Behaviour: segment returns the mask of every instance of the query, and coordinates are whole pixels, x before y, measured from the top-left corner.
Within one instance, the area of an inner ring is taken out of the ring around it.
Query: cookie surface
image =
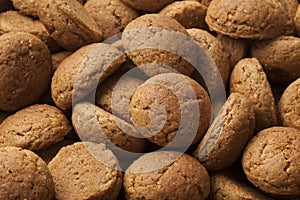
[[[130,102],[130,111],[131,120],[137,125],[139,132],[152,142],[162,146],[169,144],[182,147],[186,142],[195,143],[202,137],[210,122],[211,114],[211,106],[210,99],[206,91],[194,80],[184,75],[172,73],[167,73],[163,74],[157,75],[147,80],[140,86],[136,90],[132,96]],[[176,141],[171,141],[176,137]]]
[[[295,128],[300,129],[300,99],[299,94],[300,82],[300,78],[298,78],[298,79],[289,85],[286,89],[282,95],[278,104],[278,108],[281,119],[282,122],[284,126],[292,127]]]
[[[251,139],[244,152],[242,160],[243,169],[249,181],[266,193],[285,196],[298,195],[300,194],[300,173],[299,169],[300,149],[300,133],[297,129],[286,127],[273,127],[261,131]]]
[[[159,13],[171,17],[175,19],[182,25],[186,28],[196,28],[205,29],[206,27],[205,20],[206,10],[207,12],[207,7],[196,1],[176,1],[172,3],[171,3],[162,9]]]
[[[122,184],[122,174],[119,170],[119,166],[118,161],[111,151],[102,144],[86,143],[79,142],[62,148],[58,153],[51,161],[48,166],[51,173],[52,174],[55,187],[56,199],[59,200],[88,199],[116,199]]]
[[[13,111],[33,103],[38,100],[41,95],[45,92],[51,78],[52,66],[50,51],[46,45],[37,37],[28,33],[22,32],[12,32],[0,36],[0,44],[1,48],[0,55],[0,68],[1,72],[0,79],[0,109],[8,111]]]
[[[80,103],[75,106],[73,110],[72,118],[72,122],[75,129],[82,141],[89,141],[99,143],[104,143],[112,149],[116,149],[120,148],[127,151],[134,152],[143,152],[146,144],[146,140],[140,136],[140,135],[132,125],[121,119],[92,104],[90,103]]]
[[[97,43],[88,45],[81,48],[74,53],[63,61],[59,66],[52,77],[51,90],[53,100],[58,107],[64,110],[72,108],[72,101],[78,101],[84,98],[88,94],[93,91],[96,92],[96,88],[99,82],[100,83],[111,74],[125,61],[126,57],[123,53],[116,48],[110,45],[102,43]]]
[[[230,82],[230,89],[231,93],[235,92],[240,93],[246,96],[253,104],[255,115],[256,122],[255,126],[255,130],[257,131],[273,126],[277,125],[277,110],[273,94],[265,73],[262,66],[256,58],[246,58],[241,60],[240,60],[234,68],[231,75]]]
[[[46,164],[43,160],[34,153],[28,150],[24,150],[20,148],[8,146],[0,148],[0,163],[1,161],[0,174],[1,178],[0,181],[1,185],[0,190],[0,200],[15,199],[39,199],[52,200],[55,194],[54,191],[54,186],[53,182],[52,177]]]
[[[263,66],[270,82],[277,84],[285,84],[290,83],[300,77],[300,70],[299,68],[300,62],[299,58],[300,54],[299,50],[300,46],[300,38],[292,36],[281,36],[273,40],[258,42],[252,46],[250,51],[250,55],[257,58]]]
[[[242,0],[238,1],[222,0],[213,0],[210,4],[208,8],[206,17],[206,21],[210,29],[222,34],[227,35],[231,37],[237,38],[258,39],[267,39],[274,38],[284,33],[285,29],[285,25],[287,20],[285,11],[283,5],[279,1],[275,0],[258,1],[254,0]]]
[[[125,3],[131,7],[138,10],[154,12],[158,11],[164,7],[165,6],[174,1],[176,0],[121,0]]]
[[[253,133],[255,125],[255,116],[252,104],[247,98],[240,94],[236,93],[232,93],[227,100],[221,109],[219,113],[199,144],[197,149],[194,154],[195,158],[199,160],[206,168],[206,169],[214,171],[226,168],[234,163],[242,153],[244,147],[248,141],[251,137]]]
[[[115,35],[123,31],[127,24],[139,16],[139,14],[133,9],[122,2],[122,0],[100,0],[102,1],[94,0],[90,0],[83,6],[94,19],[97,24],[103,32],[103,38],[106,39]]]
[[[32,150],[37,150],[45,148],[62,140],[70,131],[71,127],[66,117],[58,108],[44,104],[45,105],[37,105],[30,106],[20,110],[14,114],[11,115],[2,122],[0,126],[0,146],[15,146],[24,148]]]
[[[294,23],[296,31],[299,37],[300,33],[300,5],[298,5],[296,13],[294,19]]]
[[[146,154],[135,161],[133,163],[127,170],[124,175],[124,184],[125,194],[127,199],[189,199],[202,200],[208,198],[210,187],[210,182],[208,173],[200,163],[192,157],[185,154],[174,152],[160,151],[162,152],[155,152]]]
[[[123,46],[128,57],[148,76],[153,76],[161,73],[172,72],[177,72],[190,75],[194,69],[193,65],[191,64],[190,60],[194,61],[197,56],[192,42],[188,36],[186,29],[178,22],[173,18],[160,14],[147,14],[137,18],[129,23],[126,27],[122,35],[122,40]]]
[[[67,50],[72,51],[77,49],[85,45],[101,41],[103,36],[102,31],[97,25],[93,18],[89,14],[79,2],[72,0],[41,0],[36,2],[37,6],[36,8],[40,19],[45,26],[52,37],[56,42]]]

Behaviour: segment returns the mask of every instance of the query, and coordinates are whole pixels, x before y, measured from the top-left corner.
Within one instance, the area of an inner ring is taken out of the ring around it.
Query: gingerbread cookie
[[[300,157],[300,132],[296,129],[288,127],[273,127],[261,131],[251,139],[244,152],[242,160],[243,169],[249,181],[250,181],[257,187],[263,191],[272,195],[291,196],[295,196],[300,195],[300,173],[299,169]]]
[[[208,197],[210,189],[210,183],[209,176],[206,170],[197,160],[190,156],[176,152],[161,151],[146,154],[135,161],[133,163],[126,171],[124,175],[124,183],[125,195],[127,199],[179,199],[186,200],[190,199],[199,200],[203,200]]]
[[[35,36],[24,32],[12,32],[0,36],[0,44],[1,48],[0,55],[0,69],[1,73],[0,78],[0,109],[8,111],[14,111],[37,101],[41,95],[45,92],[51,78],[52,66],[50,51],[49,50],[45,43]]]
[[[208,8],[206,17],[206,21],[210,29],[219,33],[232,37],[236,38],[257,39],[267,39],[274,38],[284,33],[287,20],[285,8],[279,1],[269,0],[264,1],[248,0],[233,1],[229,0],[215,0],[210,3]]]
[[[278,108],[280,115],[281,120],[284,126],[292,127],[295,128],[300,129],[300,113],[299,115],[300,107],[300,95],[299,91],[300,85],[300,78],[298,78],[298,79],[289,85],[286,89],[282,95],[278,104]]]
[[[255,126],[255,130],[257,131],[273,126],[277,125],[277,110],[273,94],[265,73],[262,66],[256,58],[246,58],[239,61],[232,71],[230,82],[230,89],[231,93],[235,92],[240,93],[246,97],[252,102],[255,114],[256,123]]]
[[[0,125],[0,146],[15,146],[24,148],[32,150],[37,150],[45,148],[62,140],[70,131],[71,127],[66,117],[58,108],[44,104],[45,105],[39,105],[38,104],[22,109],[6,118]]]
[[[0,191],[0,200],[15,199],[37,199],[52,200],[55,194],[54,191],[54,186],[53,182],[52,177],[46,164],[43,160],[34,153],[28,150],[24,150],[20,148],[8,146],[0,148],[0,160],[1,164],[0,169],[0,177],[1,175],[0,184],[1,184]]]
[[[48,166],[53,177],[55,187],[56,199],[59,200],[88,199],[109,199],[113,200],[117,198],[119,192],[122,184],[122,174],[119,170],[119,166],[118,161],[111,151],[102,144],[88,143],[79,142],[62,148],[58,153],[51,161]]]

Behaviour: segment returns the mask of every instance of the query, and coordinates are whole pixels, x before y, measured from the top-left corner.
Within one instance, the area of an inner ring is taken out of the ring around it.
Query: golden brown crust
[[[300,77],[300,59],[299,61],[300,53],[299,51],[300,47],[300,38],[292,36],[281,36],[273,40],[269,40],[265,41],[257,42],[251,47],[250,53],[252,57],[256,57],[260,62],[263,66],[270,82],[277,84],[285,84],[290,83],[299,77]]]
[[[195,159],[185,154],[181,155],[176,152],[155,152],[144,155],[134,162],[127,170],[124,175],[124,186],[127,199],[155,199],[159,200],[168,199],[179,199],[186,200],[190,199],[201,200],[208,198],[210,187],[209,175],[203,166]],[[156,165],[160,165],[162,162],[167,164],[156,169]],[[153,167],[154,171],[150,169]],[[150,171],[147,170],[148,167]]]
[[[171,3],[162,9],[159,13],[173,18],[177,20],[180,24],[186,28],[197,28],[204,29],[208,26],[205,24],[205,20],[204,20],[206,15],[207,7],[196,1],[176,1],[172,3]]]
[[[300,173],[299,169],[300,157],[300,132],[296,129],[288,127],[272,127],[259,132],[249,143],[246,148],[243,155],[242,163],[244,171],[249,181],[251,181],[255,186],[260,188],[264,192],[276,195],[288,196],[293,195],[300,195]]]
[[[206,21],[210,29],[222,34],[227,35],[231,37],[237,38],[256,39],[268,39],[273,38],[280,35],[284,33],[285,29],[286,21],[286,14],[283,5],[277,0],[268,0],[264,1],[248,0],[233,1],[229,0],[215,0],[210,3],[208,8],[206,17]]]
[[[295,27],[294,18],[297,11],[298,5],[299,4],[297,0],[279,0],[279,1],[282,5],[284,9],[286,16],[287,20],[284,29],[285,30],[284,35],[295,35],[296,32]]]
[[[200,44],[201,47],[206,50],[208,54],[212,59],[218,69],[221,76],[223,80],[225,86],[227,85],[230,72],[230,68],[229,59],[227,54],[224,50],[223,46],[222,45],[213,35],[208,32],[204,30],[194,28],[192,29],[187,29],[188,33],[189,33],[190,37]]]
[[[253,133],[255,125],[255,116],[251,101],[250,103],[243,95],[236,93],[232,93],[227,100],[212,124],[203,138],[194,154],[197,159],[209,170],[214,171],[226,168],[233,164],[238,158],[241,154],[246,144],[251,137]]]
[[[0,78],[0,109],[10,111],[14,111],[37,101],[47,88],[51,77],[52,65],[50,52],[46,45],[37,37],[28,33],[22,32],[12,32],[0,36],[0,69],[1,73]]]
[[[119,33],[124,30],[127,24],[139,16],[139,14],[134,10],[130,7],[125,4],[120,0],[90,0],[83,6],[94,19],[97,24],[103,32],[103,38],[106,39]]]
[[[1,178],[0,181],[1,185],[0,190],[0,200],[15,199],[39,199],[52,200],[55,194],[54,191],[54,186],[53,182],[52,177],[46,164],[43,160],[34,153],[28,150],[24,150],[20,148],[8,146],[0,148],[0,160],[1,164],[0,169],[0,174]]]
[[[6,118],[0,125],[0,146],[15,146],[24,148],[32,150],[37,150],[45,148],[62,140],[70,131],[71,127],[66,117],[60,110],[55,107],[44,104],[45,105],[39,105],[37,104],[32,106],[22,109]]]
[[[122,35],[122,42],[127,56],[145,73],[150,76],[153,76],[161,73],[172,72],[176,71],[183,74],[190,75],[194,69],[193,65],[186,60],[195,60],[196,55],[191,55],[193,48],[188,40],[188,35],[186,29],[178,22],[173,18],[160,14],[146,14],[134,20],[127,25]],[[179,49],[186,57],[182,58],[181,54],[177,54]]]
[[[165,73],[153,77],[144,82],[141,86],[138,87],[131,98],[129,111],[131,116],[131,120],[138,126],[138,130],[151,141],[161,146],[165,146],[174,139],[174,136],[181,137],[187,141],[192,138],[191,143],[195,143],[200,140],[208,127],[211,116],[211,108],[210,99],[206,91],[194,80],[184,75],[172,73]],[[182,118],[188,119],[189,126],[182,120]],[[173,140],[173,145],[185,145],[184,143],[178,144]],[[198,111],[190,112],[194,109],[198,109]],[[153,133],[157,133],[154,136]]]
[[[297,8],[297,9],[294,19],[295,28],[298,35],[299,37],[300,33],[300,3]]]
[[[68,57],[61,63],[55,72],[52,78],[51,88],[52,96],[53,100],[58,107],[64,110],[66,110],[72,107],[72,101],[79,101],[92,91],[96,90],[97,85],[107,78],[111,74],[124,62],[125,62],[126,56],[116,48],[110,45],[102,43],[97,43],[85,46],[84,46]]]
[[[137,10],[148,11],[152,12],[156,12],[163,8],[165,6],[176,0],[122,0],[124,3]]]
[[[119,170],[119,166],[118,161],[111,151],[102,144],[86,143],[79,142],[62,148],[58,153],[51,161],[48,166],[53,177],[55,187],[56,199],[59,200],[88,199],[97,199],[112,200],[116,199],[122,184],[122,174]]]
[[[85,45],[92,44],[90,43],[98,42],[102,40],[102,32],[93,19],[79,2],[72,0],[40,0],[36,2],[38,11],[38,15],[40,19],[45,26],[52,37],[56,42],[66,49],[72,51],[77,49]]]
[[[230,82],[230,89],[231,93],[237,92],[242,94],[246,96],[253,104],[255,115],[256,120],[255,129],[257,131],[273,126],[277,125],[277,110],[275,102],[271,88],[266,75],[259,61],[255,58],[246,58],[239,61],[232,71]]]
[[[279,113],[280,113],[281,120],[284,126],[292,127],[295,128],[300,129],[300,111],[299,113],[300,107],[299,89],[300,87],[300,78],[298,78],[298,79],[289,85],[286,89],[282,95],[278,104]]]
[[[146,144],[146,140],[140,136],[140,135],[132,125],[115,116],[96,106],[92,104],[88,103],[80,103],[75,106],[73,110],[72,118],[72,122],[75,129],[82,141],[89,141],[99,143],[104,143],[112,149],[117,149],[117,147],[127,151],[134,152],[143,152]]]

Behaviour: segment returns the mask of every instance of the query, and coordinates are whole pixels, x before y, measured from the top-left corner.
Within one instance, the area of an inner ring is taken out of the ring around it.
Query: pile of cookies
[[[59,200],[90,199],[193,199],[197,200],[206,199],[220,200],[227,199],[284,199],[295,200],[300,199],[300,1],[294,0],[177,0],[0,0],[0,199],[55,199]]]

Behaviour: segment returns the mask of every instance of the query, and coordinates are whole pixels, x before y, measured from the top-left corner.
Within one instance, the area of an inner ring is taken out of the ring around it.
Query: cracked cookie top
[[[207,11],[206,21],[210,29],[219,33],[230,36],[235,38],[258,39],[268,39],[276,37],[285,32],[285,25],[287,20],[287,16],[283,5],[277,0],[267,0],[263,1],[249,0],[232,1],[228,0],[213,0],[210,4]]]
[[[243,155],[242,162],[243,168],[248,180],[265,192],[270,194],[287,196],[292,195],[300,195],[300,173],[299,169],[300,157],[300,133],[297,129],[286,127],[273,127],[261,131],[250,141],[245,150]]]

